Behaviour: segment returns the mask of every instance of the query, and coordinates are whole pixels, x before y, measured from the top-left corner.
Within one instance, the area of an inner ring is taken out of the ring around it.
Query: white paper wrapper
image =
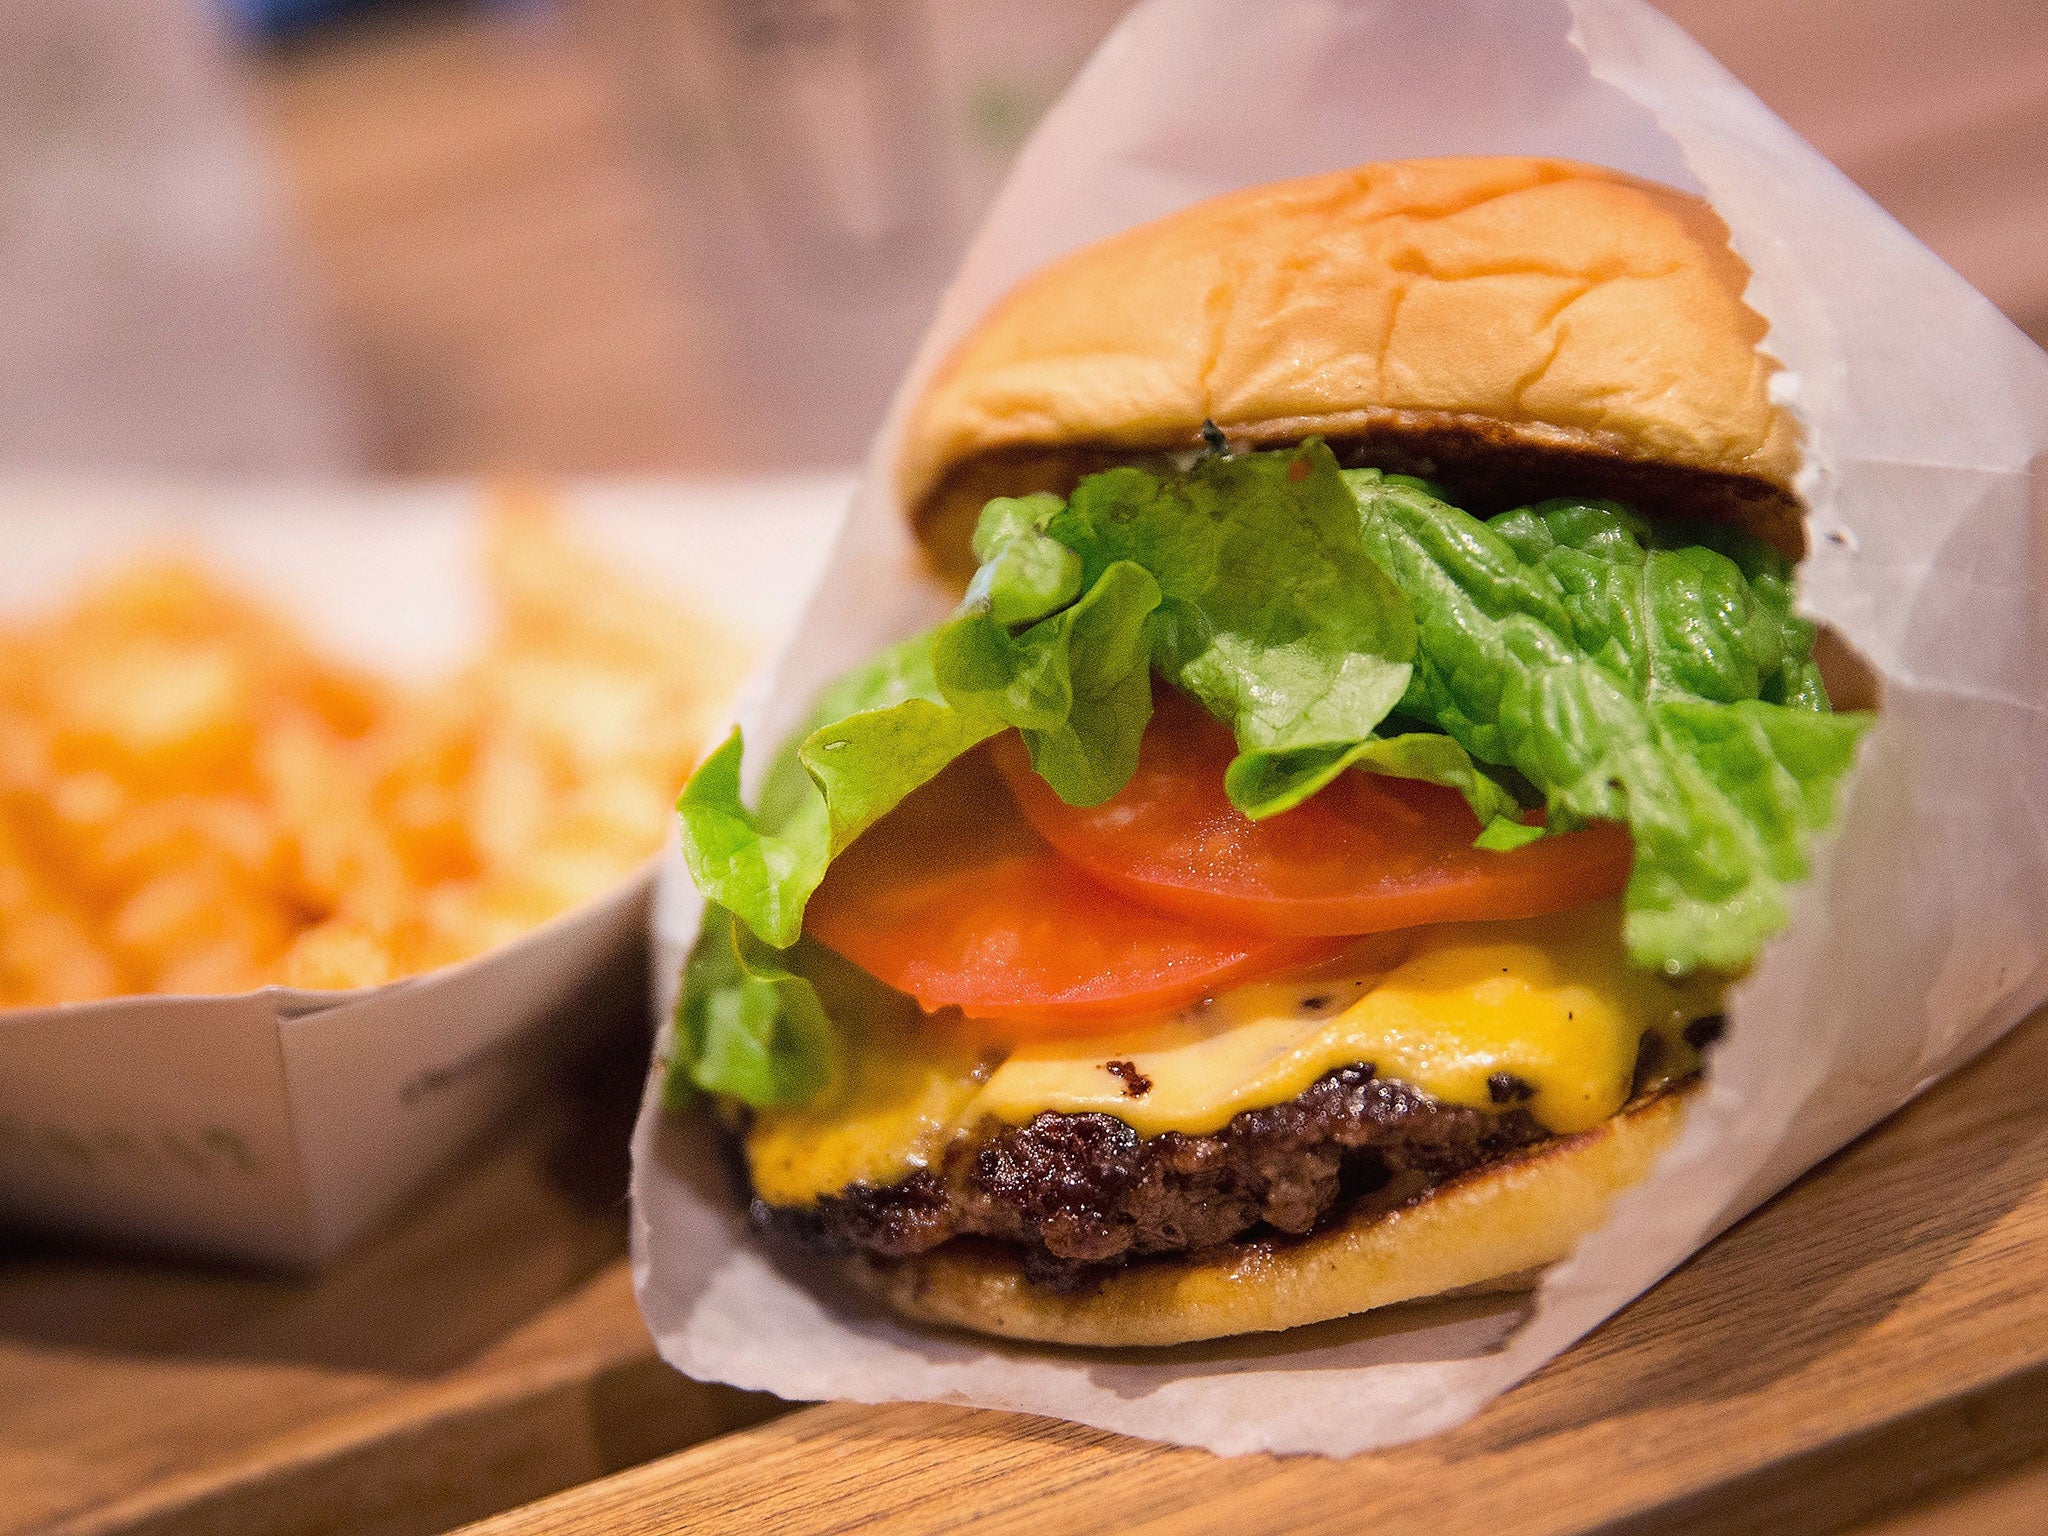
[[[2048,357],[1790,131],[1671,23],[1636,0],[1265,0],[1151,0],[1112,38],[1030,145],[954,287],[900,400],[993,299],[1051,256],[1196,200],[1245,185],[1388,158],[1484,152],[1572,156],[1705,192],[1730,226],[1783,371],[1774,383],[1807,430],[1805,607],[1852,643],[1882,676],[1884,711],[1795,920],[1730,1000],[1731,1027],[1680,1140],[1595,1235],[1524,1303],[1414,1310],[1216,1349],[1144,1356],[990,1347],[899,1325],[782,1272],[752,1245],[693,1128],[648,1109],[636,1135],[636,1284],[664,1355],[690,1374],[798,1398],[925,1399],[1035,1412],[1220,1451],[1358,1452],[1451,1426],[1568,1346],[1789,1180],[1996,1038],[2048,993],[2048,744],[2043,606],[2048,584],[2036,528],[2048,526]],[[948,598],[922,577],[889,490],[895,426],[883,431],[823,588],[745,726],[757,773],[830,675],[941,612]],[[672,862],[657,897],[658,941],[671,976],[693,932],[697,905]]]
[[[0,1216],[97,1236],[295,1266],[318,1263],[382,1220],[545,1081],[551,1041],[578,1026],[568,1006],[585,986],[631,955],[646,923],[647,871],[513,944],[430,976],[342,994],[273,988],[235,997],[129,998],[65,1007],[0,1011]],[[175,541],[291,613],[325,650],[389,672],[423,679],[453,669],[481,642],[484,607],[477,491],[461,487],[176,489],[157,485],[0,482],[0,614],[44,607],[128,553]],[[704,605],[766,644],[793,618],[851,486],[820,478],[690,488],[655,485],[579,489],[565,496],[576,529],[622,562]]]

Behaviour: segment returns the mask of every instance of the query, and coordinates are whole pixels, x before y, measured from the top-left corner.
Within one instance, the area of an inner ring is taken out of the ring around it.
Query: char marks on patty
[[[1544,1138],[1526,1108],[1493,1113],[1442,1104],[1403,1084],[1378,1078],[1369,1064],[1330,1071],[1288,1103],[1242,1112],[1215,1133],[1141,1136],[1123,1121],[1104,1113],[1042,1113],[1020,1127],[987,1121],[952,1147],[941,1165],[884,1187],[858,1185],[799,1209],[752,1201],[753,1222],[816,1251],[899,1257],[922,1253],[954,1238],[993,1239],[1019,1248],[1031,1278],[1061,1288],[1078,1288],[1106,1270],[1147,1256],[1187,1252],[1246,1237],[1303,1234],[1363,1200],[1398,1206],[1449,1179]]]

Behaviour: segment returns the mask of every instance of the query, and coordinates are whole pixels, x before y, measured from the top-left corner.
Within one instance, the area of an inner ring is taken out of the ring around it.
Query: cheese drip
[[[1288,1102],[1332,1069],[1363,1063],[1446,1104],[1493,1110],[1518,1104],[1553,1134],[1583,1131],[1615,1113],[1628,1098],[1643,1035],[1662,1040],[1664,1072],[1678,1076],[1698,1067],[1683,1026],[1720,1008],[1721,979],[1669,979],[1627,965],[1616,904],[1543,918],[1416,929],[1363,941],[1337,962],[1305,975],[1247,985],[1180,1012],[1086,1033],[1006,1039],[975,1023],[888,1021],[851,1039],[841,1090],[828,1102],[760,1112],[749,1131],[747,1151],[756,1191],[773,1204],[803,1204],[857,1182],[886,1185],[937,1162],[951,1139],[986,1117],[1018,1125],[1045,1111],[1113,1114],[1142,1135],[1215,1133],[1242,1111]]]

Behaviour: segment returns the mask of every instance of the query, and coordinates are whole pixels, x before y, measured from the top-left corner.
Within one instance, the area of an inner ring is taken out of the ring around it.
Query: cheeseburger
[[[668,1049],[675,1101],[711,1095],[731,1132],[757,1226],[834,1259],[901,1313],[993,1334],[1085,1345],[1156,1345],[1296,1326],[1418,1297],[1519,1285],[1570,1250],[1672,1139],[1721,1022],[1722,992],[1781,926],[1866,720],[1832,710],[1794,594],[1797,449],[1724,226],[1693,196],[1593,166],[1530,159],[1448,159],[1374,165],[1221,197],[1072,254],[1019,287],[959,345],[910,410],[896,468],[900,501],[933,565],[963,590],[952,618],[849,671],[745,804],[736,732],[683,791],[683,852],[708,905]]]

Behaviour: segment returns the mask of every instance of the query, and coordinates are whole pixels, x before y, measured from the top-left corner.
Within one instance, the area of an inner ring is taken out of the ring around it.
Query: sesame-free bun
[[[1163,1346],[1298,1327],[1425,1297],[1529,1289],[1539,1271],[1565,1257],[1603,1220],[1617,1195],[1642,1179],[1681,1126],[1689,1085],[1636,1104],[1585,1132],[1537,1144],[1509,1160],[1456,1177],[1413,1204],[1359,1215],[1307,1238],[1223,1245],[1192,1258],[1143,1260],[1078,1293],[1061,1293],[1026,1279],[1021,1261],[998,1245],[947,1245],[908,1260],[848,1260],[854,1281],[904,1316],[988,1334],[1078,1346]]]
[[[898,462],[898,493],[941,568],[960,570],[975,517],[988,496],[1069,487],[1079,475],[1139,456],[1199,447],[1204,420],[1213,420],[1235,447],[1280,446],[1321,434],[1345,460],[1430,476],[1471,509],[1488,512],[1553,494],[1620,496],[1651,514],[1686,513],[1740,521],[1793,553],[1799,546],[1795,427],[1767,395],[1772,363],[1757,350],[1766,326],[1741,298],[1748,275],[1717,215],[1697,197],[1600,167],[1557,160],[1487,157],[1388,162],[1251,189],[1209,200],[1067,255],[1019,285],[958,345],[912,409]]]

